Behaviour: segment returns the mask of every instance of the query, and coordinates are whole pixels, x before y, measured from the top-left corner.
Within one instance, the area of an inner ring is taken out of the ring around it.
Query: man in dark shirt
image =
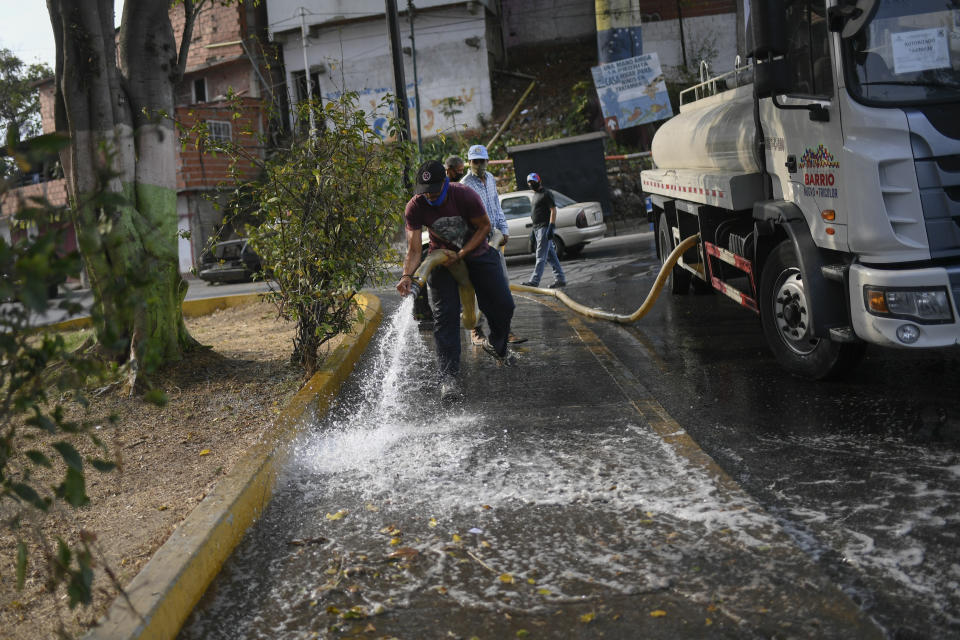
[[[566,285],[565,275],[562,269],[552,240],[555,229],[556,219],[556,205],[552,194],[542,186],[542,182],[538,173],[530,173],[527,177],[527,182],[530,189],[534,191],[532,198],[532,213],[531,217],[536,241],[536,260],[533,272],[528,280],[521,284],[538,288],[546,263],[549,262],[555,275],[555,280],[549,288],[558,288]]]
[[[479,308],[487,318],[491,330],[482,347],[502,364],[513,364],[513,356],[509,353],[507,343],[514,307],[513,299],[501,265],[499,253],[487,244],[490,222],[479,196],[470,188],[450,181],[442,164],[437,161],[423,163],[417,171],[416,195],[407,202],[404,216],[408,247],[403,266],[403,275],[396,287],[401,296],[409,293],[414,271],[420,263],[422,226],[428,226],[431,252],[441,250],[449,256],[444,266],[463,260],[475,290]],[[441,400],[448,401],[461,396],[458,379],[460,364],[460,304],[458,283],[446,268],[437,266],[428,277],[441,385]]]

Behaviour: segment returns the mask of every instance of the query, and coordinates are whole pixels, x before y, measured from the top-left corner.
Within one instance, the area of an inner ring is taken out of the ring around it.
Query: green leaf
[[[40,510],[46,512],[49,505],[36,491],[33,487],[23,483],[13,483],[10,488],[18,497]]]
[[[26,572],[27,568],[28,554],[26,544],[22,541],[18,541],[16,553],[16,580],[17,590],[22,590],[25,583]]]
[[[81,456],[71,444],[65,441],[60,441],[53,444],[52,447],[58,451],[68,466],[73,469],[82,473],[83,469],[83,462]]]
[[[155,389],[151,389],[145,393],[144,400],[153,404],[159,407],[165,407],[168,401],[168,397],[166,393],[161,390]]]
[[[68,571],[72,558],[72,553],[68,545],[62,540],[64,539],[57,537],[57,551],[56,558],[62,572]]]
[[[89,503],[89,499],[85,491],[85,477],[82,471],[78,471],[72,467],[68,467],[64,482],[57,489],[57,495],[62,498],[69,504],[74,507],[78,507],[83,506]]]
[[[111,471],[116,468],[117,465],[114,462],[96,458],[88,458],[88,460],[95,469],[101,472],[107,472]]]
[[[35,450],[26,450],[25,454],[34,464],[48,468],[51,468],[51,464],[48,458],[44,454],[39,451]]]
[[[72,610],[77,604],[90,604],[92,593],[91,587],[93,577],[93,573],[89,565],[81,561],[83,565],[79,571],[75,572],[71,572],[71,578],[68,585],[67,590],[69,598],[69,606]]]

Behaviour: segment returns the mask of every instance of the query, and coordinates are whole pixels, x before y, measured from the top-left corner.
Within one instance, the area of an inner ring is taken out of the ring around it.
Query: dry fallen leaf
[[[411,547],[401,547],[388,555],[387,558],[393,559],[402,558],[411,559],[419,555],[419,551]]]
[[[595,612],[590,612],[580,616],[580,621],[584,623],[589,623],[593,621],[596,615]]]
[[[666,611],[662,610],[655,610],[650,612],[650,616],[656,618],[663,617],[667,615]]]
[[[212,450],[208,449],[204,449],[199,452],[199,456],[205,456],[210,454]]]
[[[508,584],[514,584],[514,579],[512,575],[508,573],[504,573],[499,576],[500,582]]]
[[[330,521],[334,521],[343,519],[348,513],[348,510],[342,509],[333,514],[327,513],[325,516],[326,519]]]
[[[436,527],[438,523],[436,519],[435,518],[431,518],[428,523],[428,526],[432,528]]]
[[[462,538],[457,534],[453,534],[452,537],[453,542],[461,542]]]

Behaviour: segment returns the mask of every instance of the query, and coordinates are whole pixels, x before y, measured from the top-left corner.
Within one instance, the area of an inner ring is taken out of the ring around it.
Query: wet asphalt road
[[[870,350],[863,364],[847,382],[811,383],[784,375],[765,347],[757,318],[720,295],[665,297],[648,317],[628,328],[578,317],[549,300],[518,296],[516,332],[532,339],[521,347],[519,367],[501,370],[469,344],[463,347],[467,400],[453,412],[439,410],[423,374],[431,369],[430,335],[389,322],[398,300],[383,290],[385,348],[369,353],[334,414],[297,445],[293,463],[268,512],[245,540],[182,633],[183,638],[288,637],[600,637],[843,637],[948,638],[960,634],[960,554],[956,550],[960,488],[960,352],[917,353]],[[572,298],[610,311],[631,312],[641,303],[658,268],[650,233],[604,240],[565,264]],[[509,259],[512,281],[527,279],[531,260]],[[419,343],[411,349],[395,348],[400,339]]]

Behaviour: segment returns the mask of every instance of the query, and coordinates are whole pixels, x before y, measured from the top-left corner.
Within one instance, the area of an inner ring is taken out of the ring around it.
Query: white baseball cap
[[[471,146],[468,151],[468,160],[480,159],[487,160],[489,159],[488,152],[484,145],[477,144]]]

